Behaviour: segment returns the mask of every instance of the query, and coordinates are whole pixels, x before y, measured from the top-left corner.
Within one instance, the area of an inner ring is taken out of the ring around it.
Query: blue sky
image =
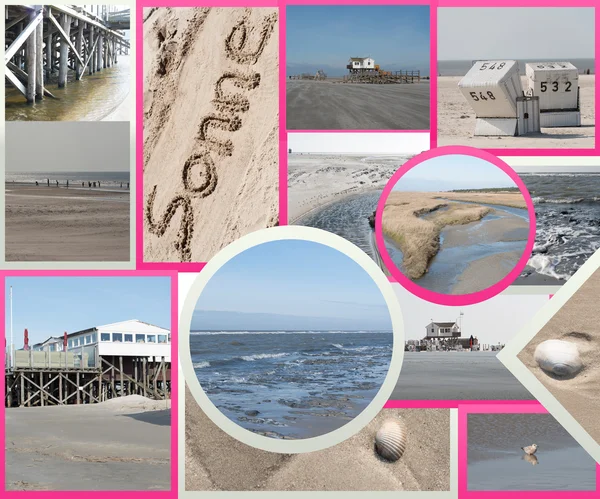
[[[391,329],[391,323],[385,302],[378,288],[366,272],[347,256],[327,246],[309,241],[293,240],[268,242],[251,248],[236,256],[216,272],[202,292],[197,304],[191,329],[239,329],[242,324],[247,329],[386,329]],[[211,321],[209,326],[199,311],[225,312],[220,314],[210,313],[205,316]],[[243,314],[243,323],[238,319]]]
[[[10,315],[9,288],[13,285],[13,329],[16,348],[22,347],[24,328],[28,329],[31,344],[43,341],[49,337],[62,335],[65,331],[69,333],[91,327],[132,319],[136,319],[170,329],[170,279],[166,277],[6,277],[6,339],[10,343]]]
[[[311,72],[322,69],[330,76],[339,76],[347,73],[346,66],[350,57],[372,57],[383,69],[396,70],[421,70],[423,76],[429,75],[429,6],[384,6],[380,5],[360,6],[341,6],[288,6],[286,11],[287,35],[286,62],[288,74]]]
[[[445,191],[459,189],[509,187],[515,187],[514,183],[507,174],[494,165],[482,159],[464,155],[444,155],[424,161],[407,172],[396,184],[393,189],[397,191],[420,191],[424,192]]]

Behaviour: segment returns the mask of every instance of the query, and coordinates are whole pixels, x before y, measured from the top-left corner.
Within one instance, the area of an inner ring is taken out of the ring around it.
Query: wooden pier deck
[[[17,88],[28,102],[32,103],[45,97],[53,97],[48,84],[57,74],[57,88],[64,88],[68,82],[68,70],[75,72],[75,81],[82,80],[86,72],[91,75],[118,63],[118,55],[127,54],[130,46],[123,33],[110,28],[117,26],[121,29],[129,29],[129,16],[122,12],[105,15],[106,20],[80,6],[48,5],[6,5],[5,10],[5,78],[12,85]]]

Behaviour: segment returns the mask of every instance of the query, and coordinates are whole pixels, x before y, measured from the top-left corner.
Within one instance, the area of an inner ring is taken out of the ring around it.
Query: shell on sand
[[[538,345],[534,354],[534,359],[543,370],[554,374],[558,376],[569,376],[578,373],[583,367],[578,348],[576,344],[567,341],[559,340],[546,340]]]
[[[397,461],[403,454],[405,450],[407,442],[407,430],[403,421],[399,419],[389,419],[383,422],[375,437],[375,445],[377,453],[383,458],[392,461]]]

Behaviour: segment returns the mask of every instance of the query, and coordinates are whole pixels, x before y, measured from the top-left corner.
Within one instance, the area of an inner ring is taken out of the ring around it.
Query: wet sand
[[[6,230],[6,261],[36,261],[41,262],[64,261],[130,261],[130,197],[128,192],[70,187],[70,188],[8,184],[6,186],[5,210]]]
[[[413,155],[387,155],[299,154],[288,155],[288,213],[289,223],[293,223],[308,213],[341,200],[349,196],[381,190],[397,169]]]
[[[323,451],[295,455],[271,453],[248,446],[230,437],[217,427],[200,409],[190,393],[186,389],[185,410],[185,489],[189,491],[240,490],[305,491],[309,490],[334,491],[415,490],[449,490],[450,460],[450,422],[448,410],[423,409],[385,409],[358,434],[342,443]],[[402,417],[408,428],[408,446],[402,458],[394,463],[385,462],[378,457],[374,450],[374,436],[382,421],[391,417]]]
[[[170,470],[170,452],[171,412],[164,401],[154,401],[138,396],[128,396],[125,400],[115,399],[99,404],[6,409],[6,490],[169,490],[171,485]]]
[[[600,270],[597,270],[553,317],[519,354],[518,357],[562,405],[596,441],[600,443],[600,391],[598,387],[600,383],[600,324],[598,320],[598,296],[600,296]],[[571,379],[560,379],[552,377],[542,370],[534,360],[534,353],[537,345],[548,339],[557,339],[572,342],[578,346],[584,369]]]
[[[480,148],[593,148],[595,135],[595,119],[594,115],[595,95],[595,75],[579,75],[581,118],[582,127],[543,128],[542,133],[518,137],[473,137],[476,119],[473,110],[458,88],[458,83],[462,77],[438,77],[438,146],[453,145],[462,145]],[[522,76],[523,89],[527,88],[526,77]]]
[[[405,352],[401,375],[390,400],[529,400],[534,398],[496,357],[498,352],[468,352]]]
[[[287,80],[286,85],[286,107],[287,129],[292,130],[429,130],[430,106],[429,102],[430,86],[428,81],[410,84],[347,84],[322,81],[296,80]]]

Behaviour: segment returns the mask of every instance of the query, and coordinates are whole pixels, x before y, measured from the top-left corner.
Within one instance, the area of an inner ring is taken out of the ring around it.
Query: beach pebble
[[[375,437],[375,447],[378,454],[383,458],[390,461],[396,461],[401,458],[406,448],[407,440],[407,430],[403,421],[399,419],[389,419],[383,422]]]
[[[561,377],[571,376],[577,374],[583,367],[578,348],[576,344],[571,342],[560,340],[548,340],[539,344],[536,349],[534,355],[534,359],[543,370]]]

